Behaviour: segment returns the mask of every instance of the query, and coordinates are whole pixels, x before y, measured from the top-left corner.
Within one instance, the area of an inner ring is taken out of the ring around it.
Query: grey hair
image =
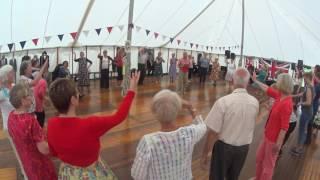
[[[13,71],[13,67],[10,65],[5,65],[1,67],[0,70],[0,82],[5,83],[8,81],[8,74]]]
[[[276,86],[279,91],[287,95],[289,95],[293,92],[294,84],[292,77],[287,73],[283,73],[278,76]]]
[[[20,75],[25,75],[25,71],[26,71],[28,67],[31,63],[30,61],[23,61],[20,66]]]
[[[178,114],[182,107],[182,103],[181,99],[177,93],[169,90],[168,89],[164,89],[159,92],[153,97],[152,102],[151,109],[152,111],[155,115],[158,121],[167,123],[175,120]]]
[[[240,67],[238,68],[237,68],[233,75],[233,84],[236,85],[244,87],[246,87],[248,83],[250,78],[250,74],[246,68]],[[240,75],[240,73],[245,73],[245,75]]]

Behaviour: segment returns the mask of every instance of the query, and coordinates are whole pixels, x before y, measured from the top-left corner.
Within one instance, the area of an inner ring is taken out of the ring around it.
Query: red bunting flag
[[[70,34],[74,40],[75,40],[77,36],[77,32],[74,32],[70,33]]]
[[[109,34],[112,32],[113,28],[114,27],[107,27],[107,32],[108,30]]]
[[[178,39],[177,41],[178,45],[181,43],[181,40]]]
[[[155,32],[154,33],[155,38],[156,40],[159,35],[159,33]]]
[[[36,39],[32,39],[32,43],[33,42],[35,46],[37,46],[39,38],[34,38]]]

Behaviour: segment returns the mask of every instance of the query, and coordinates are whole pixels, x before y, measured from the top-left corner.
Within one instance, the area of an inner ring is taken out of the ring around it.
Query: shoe
[[[301,156],[303,154],[303,150],[301,148],[300,150],[297,148],[292,148],[291,151],[291,155],[296,156]]]

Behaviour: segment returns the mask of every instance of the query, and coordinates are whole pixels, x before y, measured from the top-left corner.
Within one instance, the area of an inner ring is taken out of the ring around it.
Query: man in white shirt
[[[109,68],[110,64],[113,60],[110,56],[109,57],[106,49],[105,51],[104,49],[102,57],[100,54],[98,57],[100,60],[101,73],[100,80],[100,84],[101,88],[109,88]]]
[[[202,163],[206,163],[208,155],[212,142],[215,142],[213,146],[210,173],[210,180],[214,179],[217,180],[223,179],[232,180],[237,180],[245,161],[251,142],[252,142],[256,118],[259,110],[259,103],[256,98],[248,94],[246,89],[250,78],[249,72],[243,68],[238,68],[233,75],[233,84],[235,89],[232,93],[217,100],[208,115],[205,121],[208,128],[208,135],[206,144],[202,158]]]
[[[141,74],[140,75],[139,83],[137,84],[142,85],[143,85],[143,83],[146,73],[146,65],[148,58],[148,52],[143,48],[141,48],[139,53],[138,56],[138,72],[139,70]]]

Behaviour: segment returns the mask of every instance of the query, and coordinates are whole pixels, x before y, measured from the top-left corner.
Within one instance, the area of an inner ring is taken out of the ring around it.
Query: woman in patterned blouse
[[[177,179],[192,180],[192,171],[191,169],[193,149],[196,144],[203,136],[206,132],[206,126],[203,122],[200,116],[195,117],[195,110],[190,104],[182,100],[178,95],[178,94],[169,90],[162,90],[153,97],[151,109],[156,118],[159,122],[161,126],[161,131],[149,134],[142,137],[137,148],[136,155],[133,166],[131,170],[131,174],[134,179],[145,180],[143,179],[153,180],[157,179],[173,180]],[[194,124],[180,128],[176,123],[176,118],[182,106],[182,105],[187,106],[192,115],[197,121],[198,124]]]

